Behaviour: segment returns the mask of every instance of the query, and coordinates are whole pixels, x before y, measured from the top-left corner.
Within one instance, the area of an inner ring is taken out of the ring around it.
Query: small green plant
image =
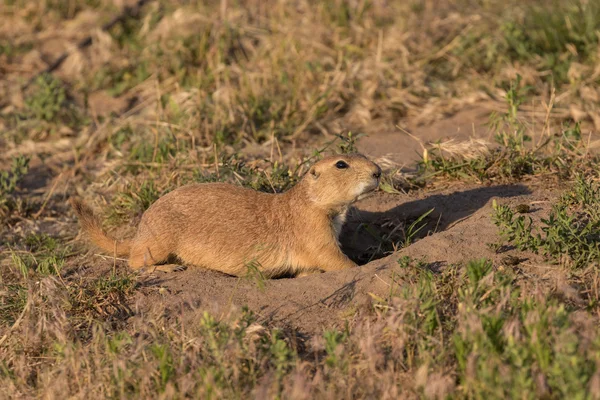
[[[600,189],[597,183],[578,175],[572,190],[563,195],[562,199],[553,207],[548,217],[540,220],[540,227],[534,226],[533,221],[530,217],[522,215],[517,216],[508,206],[499,205],[494,201],[493,206],[494,212],[493,216],[494,222],[500,229],[500,233],[504,240],[522,250],[528,250],[544,255],[554,262],[575,268],[582,268],[600,260],[600,237],[597,233],[600,228]]]
[[[33,233],[26,236],[24,240],[24,244],[27,250],[26,252],[12,252],[13,263],[21,272],[25,277],[32,271],[38,274],[45,275],[56,275],[60,274],[65,262],[71,251],[70,247],[62,244],[56,239],[46,234],[35,234]]]
[[[486,276],[493,270],[493,265],[489,260],[485,259],[470,261],[466,266],[466,274],[469,283],[472,290],[475,291],[479,286],[480,281]]]
[[[492,206],[494,213],[492,216],[493,221],[500,229],[500,235],[504,240],[513,244],[520,250],[531,250],[536,251],[540,243],[536,239],[533,234],[533,222],[531,217],[522,216],[522,215],[515,217],[515,214],[509,206],[504,205],[500,205],[493,199]]]
[[[95,79],[97,79],[102,82],[98,86],[108,88],[107,91],[112,97],[117,97],[146,80],[150,75],[147,63],[143,62],[126,69],[120,69],[115,72],[111,72],[104,69],[101,74],[97,75]]]
[[[113,206],[110,211],[107,218],[110,224],[118,225],[124,221],[134,217],[138,217],[156,201],[161,196],[167,193],[170,190],[159,190],[155,185],[154,180],[147,180],[142,182],[138,188],[131,188],[127,191],[117,194],[113,202]]]
[[[338,145],[338,149],[341,154],[347,154],[354,153],[358,152],[357,143],[360,138],[366,136],[363,134],[353,134],[352,132],[348,132],[347,135],[338,135],[338,138],[342,141]]]
[[[526,146],[527,142],[531,142],[531,137],[526,134],[526,127],[518,120],[518,110],[520,105],[524,102],[526,93],[530,88],[521,86],[522,77],[518,74],[515,82],[511,82],[510,87],[506,94],[506,101],[508,109],[505,113],[500,115],[493,113],[490,119],[490,126],[496,132],[495,137],[496,142],[512,153],[514,158],[523,157],[528,151]]]
[[[260,291],[264,291],[266,284],[266,279],[260,268],[261,266],[257,261],[253,260],[246,263],[246,270],[247,268],[246,277],[247,279],[255,282]]]
[[[343,355],[343,344],[348,338],[348,333],[335,330],[329,330],[322,333],[325,340],[325,349],[327,356],[325,360],[326,365],[330,367],[342,369],[347,368],[347,361]]]
[[[495,271],[488,260],[477,260],[468,264],[465,284],[459,291],[459,300],[456,330],[452,338],[455,356],[458,366],[458,378],[463,396],[474,398],[490,397],[497,398],[516,397],[536,397],[543,393],[552,393],[558,397],[572,396],[576,393],[583,398],[587,390],[581,382],[588,382],[592,373],[591,362],[597,356],[578,350],[582,340],[575,333],[571,316],[565,306],[547,297],[542,298],[524,294],[511,276]]]
[[[412,258],[409,256],[403,256],[397,260],[398,263],[401,268],[406,268],[410,267],[412,262]]]
[[[281,379],[288,373],[292,366],[292,363],[297,356],[295,352],[291,349],[289,345],[282,336],[280,330],[274,329],[271,335],[270,342],[268,343],[270,356],[272,357],[272,362],[274,365],[279,384],[281,383]]]
[[[25,104],[29,113],[35,118],[49,122],[56,122],[66,104],[66,92],[61,81],[48,74],[42,74],[35,80],[35,91],[25,100]]]
[[[21,54],[25,53],[31,50],[33,46],[32,42],[28,42],[19,44],[12,43],[10,42],[0,41],[0,55],[5,55],[9,60],[14,57]]]
[[[15,199],[13,195],[23,177],[27,174],[29,167],[29,158],[23,156],[19,156],[12,159],[12,162],[10,171],[0,171],[0,219],[8,214],[14,207],[15,203]]]
[[[158,364],[158,370],[159,374],[156,380],[157,392],[162,393],[166,389],[166,385],[171,381],[174,376],[176,371],[174,365],[174,361],[168,345],[158,344],[158,343],[151,346],[151,350]]]

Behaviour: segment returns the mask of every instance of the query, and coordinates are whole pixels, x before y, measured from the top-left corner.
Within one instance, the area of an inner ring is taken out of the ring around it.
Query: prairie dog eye
[[[345,169],[349,167],[349,166],[346,162],[339,160],[341,161],[336,162],[335,166],[339,169]]]

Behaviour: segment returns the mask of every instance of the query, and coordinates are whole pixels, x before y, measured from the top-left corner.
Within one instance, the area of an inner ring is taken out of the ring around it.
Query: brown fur
[[[332,271],[356,266],[339,248],[339,235],[348,207],[361,196],[377,188],[381,169],[362,155],[330,156],[316,163],[296,186],[283,194],[268,194],[224,183],[194,184],[183,186],[158,199],[143,215],[135,237],[131,240],[117,241],[106,234],[91,209],[78,200],[70,200],[83,228],[95,244],[110,254],[129,255],[129,266],[134,269],[165,263],[171,257],[176,257],[185,264],[199,266],[238,276],[246,274],[250,266],[255,266],[267,277],[285,274],[304,274],[319,270]],[[336,167],[337,161],[345,161],[349,167],[341,169]]]
[[[131,240],[118,241],[104,232],[101,222],[94,213],[92,209],[80,200],[73,197],[69,199],[70,203],[79,219],[82,229],[89,235],[92,242],[102,249],[116,256],[128,256],[131,248]]]

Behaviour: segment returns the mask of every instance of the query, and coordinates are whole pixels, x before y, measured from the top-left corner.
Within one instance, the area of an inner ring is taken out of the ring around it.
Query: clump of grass
[[[68,287],[68,297],[70,312],[72,316],[73,325],[76,325],[79,337],[92,334],[89,330],[91,320],[102,320],[111,324],[113,328],[123,325],[126,320],[134,314],[130,307],[130,299],[138,285],[137,278],[131,273],[116,273],[114,271],[94,280],[70,285]]]
[[[158,188],[152,178],[141,182],[138,187],[129,187],[116,195],[112,202],[112,206],[107,217],[108,223],[114,225],[119,225],[126,221],[139,218],[158,198],[167,193],[173,189],[167,188],[163,190]]]
[[[28,88],[24,102],[24,109],[17,111],[12,111],[1,116],[7,123],[7,138],[16,143],[20,142],[25,137],[37,140],[42,140],[57,132],[69,132],[76,128],[80,128],[89,123],[84,109],[80,107],[68,96],[65,83],[47,72],[36,77],[32,85]]]
[[[350,131],[345,135],[336,135],[340,140],[337,146],[339,153],[344,154],[357,153],[358,151],[357,145],[360,138],[364,137],[365,135],[360,133],[358,134],[354,134]]]
[[[70,254],[71,250],[69,246],[65,246],[56,239],[44,233],[39,234],[31,233],[24,238],[24,244],[26,251],[13,251],[12,254],[13,263],[17,266],[23,275],[26,276],[32,272],[36,273],[43,276],[50,275],[59,275],[64,265],[66,257]]]
[[[573,268],[583,268],[600,261],[600,238],[597,233],[600,228],[600,215],[598,211],[600,204],[600,189],[597,183],[581,175],[576,178],[573,186],[552,209],[548,217],[540,220],[539,226],[534,224],[532,218],[524,215],[517,216],[509,206],[493,203],[494,213],[493,218],[495,223],[499,228],[502,239],[522,250],[529,250],[543,255],[554,262]]]
[[[527,176],[553,173],[560,178],[565,179],[571,177],[573,172],[571,165],[575,162],[591,165],[594,160],[585,150],[587,144],[583,141],[579,124],[564,128],[560,134],[543,137],[540,142],[534,144],[526,126],[518,117],[518,108],[524,100],[527,88],[520,87],[521,78],[518,77],[506,94],[507,111],[502,114],[492,114],[489,125],[495,132],[496,148],[483,143],[476,143],[480,147],[471,146],[467,155],[464,154],[467,149],[463,146],[454,149],[441,143],[436,143],[431,150],[427,151],[419,165],[420,173],[416,180],[425,180],[435,177],[446,177],[456,179],[474,180],[480,182],[515,181]]]
[[[509,7],[501,7],[499,3],[488,3],[487,8],[488,14],[470,26],[461,26],[465,30],[454,38],[454,44],[449,51],[451,56],[427,66],[442,77],[457,77],[463,72],[471,70],[497,78],[503,83],[503,77],[498,73],[504,65],[526,65],[539,73],[541,82],[550,83],[558,87],[570,83],[569,70],[573,64],[593,66],[597,59],[595,50],[599,42],[597,32],[600,28],[599,18],[600,8],[596,2],[586,1],[553,0],[544,2],[536,1],[525,4],[514,4]]]
[[[31,50],[33,46],[32,42],[18,43],[20,44],[13,43],[9,41],[0,41],[0,55],[4,55],[10,60],[16,56],[24,53]]]
[[[27,287],[20,282],[4,282],[5,278],[0,281],[0,326],[9,326],[15,323],[19,315],[23,310],[27,302],[28,294]]]
[[[164,319],[165,310],[146,314],[143,321],[134,320],[132,326],[102,323],[107,314],[90,310],[100,308],[105,300],[118,305],[117,296],[129,294],[135,287],[126,276],[113,277],[77,288],[77,281],[68,282],[70,289],[65,292],[56,280],[45,281],[28,292],[27,324],[17,327],[9,337],[8,357],[0,369],[0,381],[14,393],[46,394],[58,392],[69,395],[84,390],[88,393],[110,393],[117,397],[161,396],[166,397],[246,397],[262,393],[270,397],[290,398],[301,384],[303,394],[315,398],[337,398],[350,391],[358,398],[381,397],[391,392],[404,396],[447,397],[542,397],[547,395],[584,397],[598,395],[594,384],[599,352],[596,326],[580,316],[586,309],[576,312],[559,299],[530,288],[510,269],[497,270],[489,260],[475,260],[464,265],[449,265],[438,271],[425,262],[403,257],[393,275],[386,277],[390,292],[384,297],[373,296],[372,308],[367,314],[342,328],[326,330],[306,341],[285,331],[257,323],[257,317],[247,310],[231,317],[217,318],[206,311],[192,310],[194,323],[190,324],[176,315]],[[22,365],[12,352],[24,347],[34,356],[43,354],[39,362]],[[66,380],[48,378],[60,372],[64,379],[82,377],[84,371],[95,376],[94,382],[80,379],[77,385],[65,385]],[[92,306],[80,307],[72,293],[80,293]],[[45,324],[44,340],[32,333],[40,323]],[[53,323],[47,318],[55,315]]]
[[[586,63],[595,60],[595,52],[599,42],[597,33],[600,29],[600,6],[597,2],[591,1],[571,2],[555,0],[549,2],[535,3],[525,7],[523,14],[511,21],[506,21],[501,29],[507,48],[508,53],[511,59],[534,63],[539,70],[552,70],[551,78],[558,84],[568,82],[568,71],[572,62]]]
[[[173,131],[167,128],[158,128],[154,131],[148,130],[135,131],[130,125],[125,125],[113,133],[110,138],[111,158],[120,159],[118,171],[122,173],[129,173],[133,175],[138,175],[145,171],[155,171],[176,164],[180,164],[187,161],[188,156],[192,143],[189,137],[185,138],[178,137]]]
[[[67,96],[62,82],[48,74],[41,74],[35,81],[35,89],[31,95],[24,101],[27,108],[27,112],[36,119],[51,122],[56,122],[66,106]]]
[[[457,361],[462,393],[468,397],[507,397],[528,395],[534,397],[545,396],[551,393],[560,397],[575,395],[585,396],[589,389],[587,385],[594,374],[596,354],[592,343],[591,353],[586,351],[583,337],[577,333],[578,325],[574,316],[564,305],[545,296],[527,296],[522,293],[511,275],[493,271],[488,261],[471,262],[467,267],[468,279],[465,286],[459,291],[457,329],[452,338]]]
[[[147,64],[145,61],[138,64],[127,66],[126,68],[114,70],[107,67],[101,68],[93,78],[93,81],[91,87],[96,90],[105,88],[108,94],[114,97],[120,96],[141,83],[150,77]]]
[[[14,196],[14,192],[16,191],[21,180],[27,174],[29,167],[29,159],[24,156],[19,156],[14,158],[13,158],[10,171],[0,171],[0,220],[4,218],[14,209],[17,202],[17,197]]]

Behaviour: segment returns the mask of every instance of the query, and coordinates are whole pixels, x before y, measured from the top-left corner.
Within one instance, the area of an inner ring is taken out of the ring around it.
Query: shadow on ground
[[[467,218],[485,205],[494,197],[504,198],[521,196],[531,194],[530,190],[525,185],[502,185],[498,186],[484,187],[446,194],[435,194],[423,199],[409,201],[384,211],[366,211],[353,208],[345,225],[340,239],[344,253],[360,265],[382,258],[403,247],[409,242],[413,242],[428,235],[446,230],[457,222]],[[418,219],[430,210],[434,210],[420,221]]]

